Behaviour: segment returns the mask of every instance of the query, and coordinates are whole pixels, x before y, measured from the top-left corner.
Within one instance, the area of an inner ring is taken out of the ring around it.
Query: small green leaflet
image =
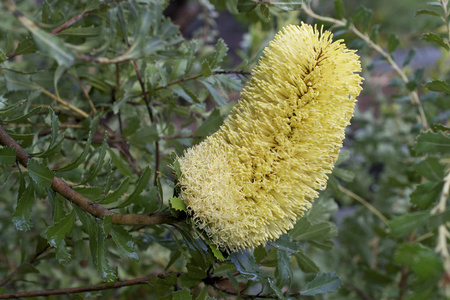
[[[446,49],[447,51],[450,50],[450,47],[448,43],[446,43],[444,39],[440,36],[434,33],[425,33],[424,35],[423,33],[422,39],[426,40],[428,42],[432,42]]]
[[[224,257],[221,251],[213,244],[208,242],[208,244],[210,248],[216,259],[218,259],[220,261],[224,261],[225,258]]]
[[[281,289],[277,286],[275,282],[269,278],[270,279],[267,279],[271,288],[275,293],[277,295],[278,299],[284,300],[287,299],[284,295]]]
[[[89,153],[90,151],[90,147],[92,142],[93,136],[97,129],[99,119],[99,115],[97,114],[91,121],[90,125],[88,138],[86,144],[86,145],[83,151],[74,161],[63,167],[57,170],[58,171],[67,171],[75,169],[75,168],[83,162]]]
[[[41,111],[42,107],[40,106],[33,109],[27,113],[23,115],[13,119],[5,120],[4,121],[4,122],[9,123],[26,122],[24,123],[28,122],[28,118],[34,115],[39,113]]]
[[[187,209],[185,202],[183,200],[176,197],[171,197],[169,200],[169,201],[171,208],[180,211],[186,211]]]
[[[442,191],[443,186],[443,182],[424,181],[425,182],[417,186],[415,190],[410,194],[411,203],[413,203],[420,209],[427,209],[436,202],[440,195]]]
[[[342,284],[341,280],[339,278],[336,273],[332,272],[328,273],[318,274],[313,280],[309,282],[304,286],[300,292],[301,295],[308,296],[333,292],[339,289]]]
[[[395,262],[405,265],[411,268],[412,270],[420,280],[425,280],[434,278],[436,279],[442,277],[442,262],[434,250],[427,247],[419,243],[420,244],[404,244],[400,246],[395,256]]]
[[[424,86],[431,91],[439,92],[443,92],[449,94],[450,94],[450,84],[444,81],[437,80],[433,80],[433,81],[426,83]]]
[[[106,130],[105,132],[104,138],[100,148],[99,155],[98,155],[96,164],[92,167],[91,168],[89,176],[82,182],[84,183],[88,182],[91,180],[95,178],[102,168],[104,163],[104,159],[105,157],[108,144],[107,143],[108,136]]]
[[[223,39],[220,38],[217,42],[215,47],[215,51],[214,51],[212,56],[209,58],[208,62],[209,66],[213,69],[217,67],[223,60],[226,55],[228,48]]]
[[[112,282],[116,280],[117,276],[110,266],[106,256],[105,240],[105,236],[102,227],[99,223],[90,228],[89,233],[89,242],[92,258],[95,265],[98,273],[101,277],[103,281],[108,282]]]
[[[223,106],[227,104],[227,101],[210,83],[205,80],[199,80],[199,82],[203,84],[207,89],[211,95],[214,101],[219,107]]]
[[[320,270],[313,260],[312,260],[306,255],[302,249],[299,249],[297,253],[294,254],[295,257],[297,261],[299,267],[303,272],[308,273],[316,273],[320,272]]]
[[[51,184],[54,177],[54,173],[46,166],[45,165],[40,163],[35,160],[31,159],[32,160],[29,160],[27,168],[30,176],[33,180],[34,182],[43,187],[47,188],[51,188]]]
[[[179,290],[173,293],[172,294],[172,300],[191,300],[192,298],[192,296],[188,290]]]
[[[211,133],[216,131],[223,123],[223,119],[220,114],[220,112],[218,109],[214,109],[206,119],[199,127],[196,131],[194,135],[201,136],[205,136]]]
[[[389,222],[390,230],[391,228],[390,235],[396,238],[407,235],[413,230],[419,226],[425,223],[425,222],[430,216],[429,212],[425,211],[421,211],[419,212],[407,213],[393,219]]]
[[[105,204],[109,204],[114,202],[118,200],[127,190],[129,186],[130,177],[126,177],[124,181],[120,183],[119,187],[111,193],[110,193],[107,195],[101,200],[97,203]]]
[[[101,223],[103,228],[103,232],[105,236],[107,236],[109,235],[112,228],[112,222],[113,214],[105,214]]]
[[[50,34],[43,30],[39,29],[37,27],[32,30],[33,37],[35,42],[38,47],[42,52],[47,53],[58,62],[58,65],[62,65],[67,67],[71,66],[75,58],[73,52],[66,46],[62,40],[57,37]]]
[[[15,91],[26,90],[35,89],[35,87],[31,81],[29,75],[26,75],[13,72],[6,70],[4,70],[4,77],[6,81],[6,86],[9,92],[10,91]]]
[[[111,231],[110,232],[112,238],[115,243],[122,254],[126,257],[134,261],[139,261],[139,256],[137,252],[135,250],[136,245],[132,237],[129,232],[125,230],[122,226],[113,226]]]
[[[433,154],[440,153],[445,154],[450,152],[450,137],[439,132],[434,133],[432,132],[421,132],[417,140],[417,144],[413,148],[416,153],[421,154]]]
[[[32,227],[31,218],[30,216],[35,198],[34,195],[34,190],[32,184],[29,185],[18,199],[18,203],[15,211],[12,216],[12,221],[18,231],[29,231]]]
[[[127,206],[131,204],[138,199],[138,196],[142,193],[144,189],[148,184],[151,174],[151,170],[149,166],[147,166],[144,170],[136,185],[136,187],[132,194],[121,204],[116,207],[117,208],[122,208]]]
[[[206,60],[204,60],[201,66],[202,68],[201,67],[203,77],[207,78],[207,77],[211,76],[212,71],[208,61]]]
[[[46,237],[50,245],[56,249],[56,255],[57,259],[60,264],[66,264],[71,261],[71,256],[67,250],[65,242],[65,238],[71,231],[73,227],[76,217],[75,212],[73,209],[70,213],[57,222],[52,226],[47,229],[46,233]]]

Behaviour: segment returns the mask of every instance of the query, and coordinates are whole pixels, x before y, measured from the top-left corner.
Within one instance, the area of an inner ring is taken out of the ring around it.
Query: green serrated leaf
[[[408,235],[411,231],[420,226],[424,224],[430,217],[429,212],[425,211],[420,211],[422,212],[407,213],[401,216],[397,217],[393,219],[389,222],[390,231],[390,235],[396,238],[399,237]]]
[[[50,34],[45,31],[35,27],[32,31],[33,38],[38,48],[43,52],[48,54],[57,61],[59,65],[70,67],[73,62],[75,57],[71,49],[66,46],[62,40],[57,37]]]
[[[291,267],[290,260],[291,254],[285,251],[279,250],[277,250],[277,285],[281,288],[287,285],[289,287],[291,286],[293,275]]]
[[[423,9],[422,10],[418,10],[415,14],[415,16],[426,14],[427,15],[431,15],[439,17],[441,17],[441,15],[437,12],[431,10]]]
[[[225,259],[222,253],[214,244],[210,243],[208,243],[208,245],[210,248],[215,258],[220,261],[224,261]]]
[[[194,135],[201,136],[205,136],[213,132],[217,131],[219,127],[223,124],[223,119],[218,109],[214,109],[206,119],[199,127],[196,131]]]
[[[112,227],[112,221],[113,215],[111,214],[105,214],[102,221],[102,224],[104,235],[107,236],[109,235]]]
[[[11,105],[6,106],[7,102],[7,99],[2,96],[0,96],[1,103],[2,109],[0,109],[0,117],[5,118],[5,117],[9,117],[13,115],[18,111],[21,110],[21,106],[27,101],[25,100],[21,100]]]
[[[427,209],[431,207],[437,200],[442,192],[443,182],[437,182],[427,181],[417,186],[415,190],[411,193],[410,197],[411,199],[411,203],[415,204],[419,209]]]
[[[293,239],[298,241],[305,240],[321,240],[328,239],[337,235],[337,230],[334,224],[327,222],[323,222],[311,225],[306,231],[299,232],[299,229],[292,233],[291,235]],[[294,226],[294,231],[296,228]]]
[[[138,197],[142,192],[147,185],[151,175],[151,170],[149,166],[147,166],[144,170],[136,185],[136,187],[132,194],[122,203],[115,208],[122,208],[127,206],[133,203],[138,199]]]
[[[106,154],[106,152],[108,145],[107,141],[108,137],[107,132],[105,132],[104,138],[100,148],[99,154],[97,158],[96,163],[91,169],[89,175],[82,183],[86,183],[95,178],[102,168],[104,163],[104,159]]]
[[[1,50],[0,51],[0,64],[3,63],[3,62],[8,60],[8,58],[6,54],[6,53]]]
[[[36,107],[29,112],[24,115],[21,116],[13,119],[5,120],[3,122],[10,123],[27,122],[29,117],[33,116],[34,115],[39,113],[42,109],[42,107]]]
[[[422,39],[426,40],[425,41],[434,43],[444,48],[448,51],[450,50],[450,47],[448,43],[440,36],[434,33],[425,33],[427,34],[423,34]]]
[[[36,161],[37,160],[30,159],[32,160],[29,160],[27,168],[30,176],[33,180],[36,183],[41,186],[45,188],[50,188],[51,186],[52,181],[54,177],[54,173],[48,167],[43,164]]]
[[[439,92],[443,92],[449,94],[450,94],[450,84],[444,81],[437,80],[433,80],[433,81],[426,83],[424,86],[431,91]]]
[[[417,143],[413,148],[416,153],[421,154],[432,154],[441,153],[443,154],[450,153],[450,137],[439,132],[432,132],[421,132],[417,139]]]
[[[211,67],[208,61],[206,60],[205,59],[202,63],[201,68],[202,76],[206,78],[210,76],[212,72]]]
[[[285,300],[287,299],[284,295],[282,291],[273,280],[269,278],[270,279],[267,279],[269,283],[269,285],[273,292],[275,292],[275,293],[278,298],[278,299]]]
[[[17,142],[20,143],[18,144],[24,148],[30,147],[33,142],[34,134],[20,134],[9,131],[7,131],[10,136]]]
[[[395,256],[395,260],[396,262],[404,265],[409,266],[419,279],[419,280],[423,280],[436,279],[441,277],[443,271],[443,267],[441,259],[437,255],[433,249],[424,246],[424,245],[416,243],[417,244],[404,244],[400,246]]]
[[[443,180],[445,173],[445,165],[441,163],[440,159],[436,157],[433,157],[429,156],[415,164],[415,168],[416,172],[420,175],[425,177],[430,180],[433,181],[441,182]]]
[[[261,272],[256,262],[254,255],[246,251],[240,251],[230,255],[231,262],[235,265],[236,268],[240,273],[242,275],[250,280],[258,280],[261,276]]]
[[[20,74],[15,72],[7,71],[9,70],[4,70],[4,77],[6,81],[6,86],[9,92],[10,91],[16,91],[27,90],[36,89],[31,80],[29,75]]]
[[[130,177],[126,177],[124,181],[122,181],[117,189],[107,195],[101,200],[97,203],[104,204],[109,204],[114,202],[118,200],[127,190],[129,186]]]
[[[293,242],[288,234],[284,234],[277,240],[268,242],[268,244],[277,249],[291,254],[297,252],[300,247],[297,242]]]
[[[70,213],[61,219],[52,226],[48,228],[45,234],[48,241],[50,245],[56,249],[56,255],[57,259],[60,264],[66,264],[71,261],[71,256],[67,250],[65,242],[65,238],[71,231],[73,227],[76,217],[75,212],[73,209]]]
[[[169,201],[171,208],[180,211],[187,211],[187,208],[185,203],[183,200],[176,197],[171,197],[169,200]]]
[[[67,165],[57,169],[58,172],[67,171],[73,170],[74,169],[80,165],[85,159],[91,150],[90,147],[92,142],[93,136],[96,131],[99,119],[99,118],[98,114],[92,121],[91,119],[90,129],[87,141],[84,149],[82,153],[72,162]]]
[[[103,281],[110,282],[114,282],[117,278],[117,276],[110,266],[106,256],[105,238],[101,224],[94,225],[89,228],[89,242],[92,258],[94,263],[96,267],[97,273],[99,274]]]
[[[6,165],[15,164],[16,162],[16,150],[8,147],[3,147],[5,148],[0,148],[0,165]]]
[[[427,229],[432,230],[433,230],[444,224],[445,224],[450,221],[450,209],[448,209],[442,212],[436,213],[430,216],[429,222],[426,223],[426,225]]]
[[[172,294],[172,300],[191,300],[192,298],[192,296],[188,290],[179,290],[173,293]]]
[[[308,273],[316,273],[320,272],[320,268],[316,265],[314,261],[313,261],[306,255],[302,249],[299,249],[294,255],[297,261],[299,267],[303,272]]]
[[[227,104],[227,100],[214,88],[211,84],[204,80],[199,80],[199,82],[203,84],[207,89],[211,95],[215,103],[220,106],[223,106]]]
[[[315,247],[316,247],[324,251],[328,251],[332,249],[334,246],[334,245],[333,241],[329,240],[309,240],[308,243]]]
[[[187,89],[180,85],[172,85],[171,87],[170,85],[170,90],[174,91],[178,96],[182,98],[188,102],[192,104],[195,103],[200,103],[199,99],[193,93]]]
[[[29,184],[22,194],[19,193],[18,202],[17,206],[12,216],[12,221],[17,230],[22,231],[27,231],[32,228],[31,217],[31,213],[35,198],[34,193],[34,189],[32,185],[33,184]]]
[[[112,238],[118,248],[123,255],[128,258],[134,261],[139,261],[139,256],[135,249],[136,245],[132,236],[121,226],[116,226],[115,224],[110,232]]]
[[[36,46],[36,45],[31,37],[28,38],[20,42],[19,43],[14,53],[16,56],[19,55],[23,55],[36,52],[38,50]]]
[[[305,296],[309,296],[333,292],[337,291],[341,286],[343,284],[335,272],[328,273],[318,274],[313,280],[309,282],[304,286],[300,292],[300,294]]]
[[[208,62],[211,69],[213,69],[217,67],[223,60],[227,53],[228,49],[228,48],[223,39],[220,38],[217,42],[215,46],[215,50],[213,54],[209,59]]]
[[[93,27],[72,27],[65,29],[57,34],[60,35],[77,36],[80,37],[89,37],[98,36],[103,32],[103,28],[101,27],[95,27],[91,26]]]
[[[389,35],[387,48],[388,52],[392,52],[396,50],[399,44],[400,43],[397,35],[393,34]]]

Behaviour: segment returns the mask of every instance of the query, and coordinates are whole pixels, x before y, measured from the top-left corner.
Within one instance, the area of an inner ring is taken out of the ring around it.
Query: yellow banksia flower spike
[[[361,71],[359,57],[340,41],[332,41],[332,34],[306,24],[285,26],[264,51],[264,55],[252,72],[252,77],[241,94],[241,98],[219,130],[197,145],[187,150],[179,160],[181,175],[179,182],[182,197],[196,226],[205,232],[216,246],[223,251],[232,252],[247,248],[254,248],[271,240],[275,240],[292,228],[297,220],[311,207],[311,203],[326,186],[327,174],[331,172],[336,161],[345,136],[344,131],[353,114],[356,97],[360,94],[362,77],[355,73]]]

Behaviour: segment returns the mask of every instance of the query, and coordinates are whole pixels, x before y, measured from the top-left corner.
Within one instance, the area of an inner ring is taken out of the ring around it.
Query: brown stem
[[[399,295],[398,299],[401,300],[405,299],[406,296],[408,291],[408,286],[407,282],[409,274],[409,268],[406,266],[402,266],[401,269],[401,277],[399,283]],[[408,241],[409,243],[413,243],[414,241],[415,234],[415,230],[413,230],[410,235],[409,234]]]
[[[0,294],[0,299],[9,299],[44,296],[73,294],[85,292],[99,291],[104,290],[113,289],[141,284],[145,284],[149,282],[152,278],[157,277],[164,279],[167,275],[163,274],[159,274],[155,275],[154,274],[144,277],[136,278],[129,280],[120,281],[113,283],[106,283],[98,285],[93,286],[89,286],[69,288],[60,289],[42,290],[23,292],[18,292],[7,294]],[[177,277],[181,274],[177,273]]]
[[[91,215],[100,219],[103,219],[105,215],[112,215],[112,223],[122,225],[148,225],[167,224],[180,222],[181,220],[176,219],[169,211],[164,211],[151,214],[124,214],[110,211],[110,210],[92,201],[74,190],[62,180],[55,176],[52,181],[51,188],[56,192],[72,202]],[[16,158],[22,165],[26,167],[31,156],[11,138],[0,124],[0,144],[15,149],[17,153]]]
[[[104,2],[100,4],[98,8],[88,11],[84,11],[80,14],[76,16],[65,22],[65,23],[54,29],[49,33],[53,34],[57,34],[63,30],[69,27],[83,18],[94,13],[104,6],[105,6],[110,3],[108,2]]]

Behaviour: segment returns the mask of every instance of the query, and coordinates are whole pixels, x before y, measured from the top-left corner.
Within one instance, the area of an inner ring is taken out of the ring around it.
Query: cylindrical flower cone
[[[360,92],[362,79],[356,72],[361,71],[359,59],[354,50],[348,50],[341,40],[332,42],[332,33],[320,31],[303,23],[301,26],[289,25],[277,34],[252,72],[252,77],[241,94],[241,98],[219,130],[197,145],[187,150],[179,160],[182,175],[179,181],[181,192],[180,197],[184,200],[196,226],[205,232],[216,246],[223,251],[232,252],[247,248],[254,248],[271,240],[275,240],[292,228],[297,220],[311,207],[313,199],[318,196],[318,190],[326,188],[327,174],[331,172],[336,161],[345,136],[344,131],[353,114],[355,101]]]

